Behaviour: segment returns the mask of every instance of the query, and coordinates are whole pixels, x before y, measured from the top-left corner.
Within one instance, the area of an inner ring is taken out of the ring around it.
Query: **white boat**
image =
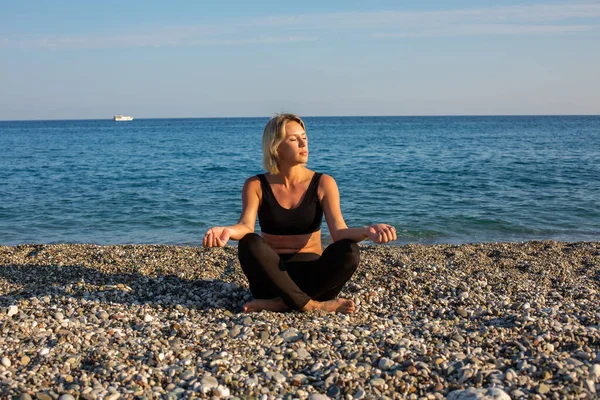
[[[117,114],[115,115],[114,116],[114,121],[132,121],[133,119],[133,117],[131,116],[126,116],[122,114]]]

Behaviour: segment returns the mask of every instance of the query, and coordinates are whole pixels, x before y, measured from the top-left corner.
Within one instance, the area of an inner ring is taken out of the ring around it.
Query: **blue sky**
[[[265,116],[285,110],[305,116],[328,115],[491,115],[532,114],[600,114],[600,1],[431,1],[427,2],[385,1],[343,1],[263,2],[137,1],[120,2],[44,1],[11,2],[0,0],[0,120],[107,118],[118,112],[139,118]]]

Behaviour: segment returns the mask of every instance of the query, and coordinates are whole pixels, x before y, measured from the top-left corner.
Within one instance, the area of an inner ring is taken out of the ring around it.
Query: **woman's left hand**
[[[374,224],[367,227],[367,234],[369,239],[375,243],[380,244],[386,243],[397,239],[396,233],[396,229],[392,226],[387,224]]]

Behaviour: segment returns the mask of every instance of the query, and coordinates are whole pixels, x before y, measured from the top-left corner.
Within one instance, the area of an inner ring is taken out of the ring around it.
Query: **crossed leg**
[[[254,300],[243,305],[243,312],[252,312],[264,310],[273,311],[285,311],[289,309],[295,309],[303,311],[320,310],[331,312],[351,313],[355,311],[354,302],[350,299],[336,298],[343,286],[350,278],[358,266],[359,260],[359,249],[355,243],[345,240],[336,242],[329,246],[317,260],[304,262],[282,262],[280,257],[259,235],[252,233],[247,235],[239,241],[238,254],[241,266],[250,283],[250,287]]]

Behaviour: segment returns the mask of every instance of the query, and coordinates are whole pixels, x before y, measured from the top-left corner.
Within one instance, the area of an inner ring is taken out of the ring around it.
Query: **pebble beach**
[[[181,398],[336,399],[576,399],[597,397],[600,389],[600,242],[539,242],[448,245],[361,246],[361,267],[340,295],[354,300],[358,311],[349,315],[320,312],[243,313],[240,306],[251,299],[246,280],[240,269],[235,247],[216,248],[152,245],[97,246],[76,244],[0,246],[0,398],[40,399],[177,399]]]

